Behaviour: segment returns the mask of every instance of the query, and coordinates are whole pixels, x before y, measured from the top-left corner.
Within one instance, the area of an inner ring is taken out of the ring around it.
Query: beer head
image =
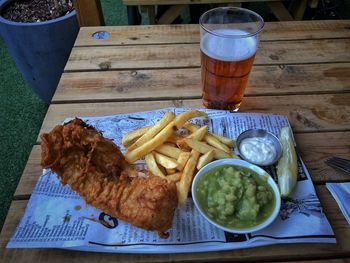
[[[246,32],[238,29],[221,28],[223,29],[216,29],[209,33],[205,32],[201,39],[200,46],[201,50],[208,56],[215,59],[223,61],[240,61],[245,60],[251,57],[256,53],[258,42],[257,36],[240,37],[248,34]]]

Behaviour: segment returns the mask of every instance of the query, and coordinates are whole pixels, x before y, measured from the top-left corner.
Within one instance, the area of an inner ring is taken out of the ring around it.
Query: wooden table
[[[245,261],[283,261],[287,260],[300,261],[312,259],[332,258],[336,262],[346,262],[345,258],[350,256],[350,227],[341,213],[335,201],[325,187],[325,182],[350,181],[349,175],[334,170],[324,164],[325,160],[334,155],[350,159],[350,21],[281,22],[267,23],[241,110],[245,112],[263,112],[283,114],[288,116],[294,130],[298,148],[311,174],[324,210],[336,234],[338,244],[301,244],[279,245],[221,252],[162,255],[105,254],[52,249],[4,249],[22,215],[34,186],[41,172],[39,137],[37,143],[33,148],[16,191],[4,226],[1,233],[1,258],[3,262],[60,262],[64,260],[71,262],[133,262],[145,261],[149,262],[168,261],[216,261],[220,260]],[[68,116],[93,116],[133,112],[168,107],[201,107],[200,63],[198,39],[198,25],[174,25],[170,26],[103,27],[81,28],[80,32],[40,131],[47,132]],[[95,39],[90,36],[95,32],[103,30],[109,32],[111,37],[105,39]]]

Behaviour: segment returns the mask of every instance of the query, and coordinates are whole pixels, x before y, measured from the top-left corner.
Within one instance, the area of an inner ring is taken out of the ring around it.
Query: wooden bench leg
[[[307,0],[298,0],[300,1],[296,1],[294,5],[292,7],[292,12],[295,20],[302,20],[307,6]]]
[[[129,25],[140,25],[141,23],[141,16],[140,14],[137,6],[127,6],[127,10],[128,22]]]
[[[309,0],[308,3],[309,7],[312,8],[317,8],[319,1],[320,0]]]
[[[143,6],[147,11],[149,19],[149,24],[151,25],[155,25],[156,23],[155,7],[154,5],[146,5],[148,6]]]
[[[159,18],[158,23],[159,24],[170,24],[180,15],[182,11],[187,5],[173,5]]]
[[[267,3],[271,10],[278,20],[283,21],[290,21],[295,20],[286,8],[281,1],[268,1]]]
[[[101,4],[99,0],[74,0],[73,2],[77,15],[80,27],[81,26],[104,26],[104,22]]]

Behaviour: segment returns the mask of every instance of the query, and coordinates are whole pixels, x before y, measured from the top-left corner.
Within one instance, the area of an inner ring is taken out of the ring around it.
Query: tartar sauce
[[[253,137],[249,138],[246,138],[241,142],[239,152],[248,160],[256,164],[264,165],[267,164],[271,163],[275,158],[277,153],[273,143],[271,140],[266,137]]]

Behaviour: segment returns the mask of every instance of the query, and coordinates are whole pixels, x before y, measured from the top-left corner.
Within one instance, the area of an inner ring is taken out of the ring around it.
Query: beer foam
[[[215,59],[223,61],[241,61],[249,58],[256,53],[258,41],[256,36],[245,37],[239,38],[240,37],[234,38],[229,36],[243,36],[248,34],[248,32],[242,30],[236,29],[225,29],[218,29],[211,31],[215,34],[206,33],[203,37],[201,41],[201,50],[208,56]],[[221,35],[225,35],[225,37],[214,35],[216,34]]]

